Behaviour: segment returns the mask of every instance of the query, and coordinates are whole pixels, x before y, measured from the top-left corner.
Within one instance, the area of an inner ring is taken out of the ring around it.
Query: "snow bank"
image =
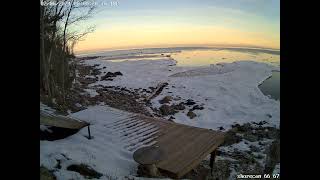
[[[58,165],[58,161],[60,161],[61,169],[56,169],[55,174],[59,179],[68,179],[72,178],[79,179],[83,179],[79,174],[71,171],[66,171],[67,165],[84,163],[90,166],[97,171],[105,175],[101,179],[108,179],[108,176],[117,177],[121,177],[132,174],[135,174],[137,165],[132,158],[132,153],[124,148],[126,144],[121,141],[118,133],[106,127],[107,125],[129,115],[128,113],[103,106],[96,106],[70,115],[73,117],[89,121],[92,125],[90,126],[91,134],[94,138],[90,140],[84,137],[88,135],[87,128],[83,128],[77,133],[62,140],[50,141],[40,141],[40,166],[42,165],[50,169],[54,169]]]

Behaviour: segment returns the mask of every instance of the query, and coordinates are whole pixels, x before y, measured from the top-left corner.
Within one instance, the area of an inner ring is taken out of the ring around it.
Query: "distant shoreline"
[[[280,55],[280,49],[266,48],[260,47],[256,47],[236,46],[176,46],[174,47],[154,47],[138,48],[134,48],[112,49],[108,49],[94,50],[80,53],[76,54],[77,57],[81,57],[85,56],[92,55],[100,53],[113,52],[130,51],[149,50],[161,49],[162,50],[185,50],[204,49],[219,49],[224,50],[222,49],[240,50],[238,51],[244,50],[266,52],[271,54]]]

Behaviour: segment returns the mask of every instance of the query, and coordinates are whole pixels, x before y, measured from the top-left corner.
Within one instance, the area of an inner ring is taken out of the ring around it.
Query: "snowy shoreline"
[[[82,60],[78,63],[87,66],[93,66],[101,73],[95,76],[98,80],[89,84],[85,91],[92,97],[98,96],[98,91],[104,87],[117,87],[138,92],[142,97],[150,95],[148,89],[156,87],[160,83],[164,82],[169,83],[158,96],[151,100],[148,109],[152,113],[156,114],[152,109],[159,109],[162,105],[159,101],[168,96],[173,98],[167,105],[175,105],[191,99],[203,108],[194,110],[190,106],[172,115],[164,115],[163,118],[173,120],[174,122],[202,128],[218,130],[222,127],[225,132],[230,129],[236,124],[241,124],[266,121],[263,127],[267,126],[279,128],[280,120],[280,102],[265,96],[257,87],[272,75],[272,71],[279,71],[280,68],[263,63],[251,61],[238,61],[231,63],[221,63],[213,65],[200,67],[186,67],[176,66],[176,61],[171,58],[165,57],[161,59],[132,61],[128,60],[117,62],[105,60],[101,57],[88,60]],[[50,169],[54,169],[59,160],[63,168],[54,173],[60,179],[84,179],[80,174],[66,170],[67,166],[73,163],[84,163],[89,165],[105,175],[101,179],[108,179],[108,175],[121,179],[127,176],[135,175],[137,165],[132,158],[132,153],[122,147],[127,146],[119,138],[119,133],[106,128],[108,124],[122,117],[126,117],[129,113],[102,105],[90,106],[84,110],[69,115],[92,123],[93,140],[89,140],[84,137],[88,131],[82,129],[78,133],[64,139],[53,141],[40,141],[40,166],[43,165]],[[121,72],[122,76],[116,76],[111,80],[104,79],[108,72]],[[246,145],[241,142],[233,146],[243,151],[247,150],[250,144]],[[187,114],[191,109],[197,116],[191,119]],[[160,53],[169,53],[163,49]],[[124,53],[131,55],[129,51]],[[150,51],[149,53],[159,53]],[[90,76],[86,78],[95,78]]]
[[[161,94],[151,101],[153,108],[159,108],[161,104],[157,102],[166,96],[175,96],[178,100],[174,103],[178,103],[183,100],[192,99],[206,106],[205,109],[206,113],[201,113],[204,111],[199,111],[199,117],[191,121],[183,113],[179,113],[173,117],[180,120],[176,122],[199,127],[215,129],[224,125],[227,130],[234,122],[239,123],[244,123],[250,121],[258,121],[265,120],[277,126],[280,120],[279,112],[280,102],[270,99],[261,92],[258,86],[272,75],[272,71],[279,70],[279,68],[266,64],[250,61],[239,61],[232,63],[222,63],[205,67],[181,67],[175,66],[176,61],[171,59],[157,60],[124,61],[120,62],[103,61],[98,58],[82,62],[90,66],[96,65],[99,70],[106,66],[99,78],[100,80],[106,71],[120,71],[124,75],[115,78],[111,81],[98,81],[90,85],[90,87],[100,86],[113,86],[124,87],[130,90],[139,89],[146,89],[157,86],[160,82],[166,82],[170,84],[163,90]],[[271,119],[266,118],[266,114],[273,114]],[[208,119],[212,118],[217,119],[222,119],[220,122]],[[223,123],[228,118],[229,122]],[[232,123],[230,119],[234,119]]]

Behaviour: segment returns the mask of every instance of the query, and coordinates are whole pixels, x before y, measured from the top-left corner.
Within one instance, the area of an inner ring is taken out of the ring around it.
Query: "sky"
[[[228,45],[253,46],[280,49],[280,0],[178,0],[96,0],[98,8],[96,13],[92,18],[81,24],[78,28],[83,28],[92,25],[96,26],[95,31],[87,36],[75,46],[75,53],[80,52],[107,49],[121,49],[132,48],[155,47],[190,46]]]

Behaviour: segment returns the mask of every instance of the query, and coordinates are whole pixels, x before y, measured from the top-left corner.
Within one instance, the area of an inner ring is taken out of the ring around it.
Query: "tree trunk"
[[[66,20],[64,27],[63,36],[63,50],[66,54],[66,42],[67,44],[66,37],[66,30],[67,28],[70,15],[71,12],[73,7],[74,1],[75,0],[72,0],[69,11],[68,12]],[[62,90],[63,102],[65,102],[65,58],[63,58],[62,67]]]
[[[45,34],[44,30],[45,22],[44,23],[45,8],[40,6],[42,8],[41,11],[41,44],[42,58],[42,62],[43,80],[43,85],[46,93],[47,92],[49,96],[50,98],[51,96],[51,92],[49,84],[48,68],[48,64],[45,53]]]

